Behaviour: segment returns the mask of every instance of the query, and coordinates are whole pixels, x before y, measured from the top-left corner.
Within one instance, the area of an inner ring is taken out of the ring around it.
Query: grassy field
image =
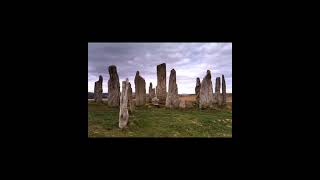
[[[91,137],[232,137],[232,112],[231,108],[215,110],[182,109],[174,109],[172,110],[164,108],[158,108],[147,105],[143,107],[136,107],[136,111],[129,117],[129,125],[127,129],[121,130],[118,128],[119,108],[111,108],[104,104],[97,104],[93,102],[88,102],[88,136]],[[227,107],[231,107],[230,103]]]

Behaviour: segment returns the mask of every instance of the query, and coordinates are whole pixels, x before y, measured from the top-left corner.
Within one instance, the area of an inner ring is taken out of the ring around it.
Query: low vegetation
[[[88,136],[91,137],[232,137],[232,112],[230,103],[228,104],[228,108],[211,110],[199,110],[195,108],[189,109],[174,109],[158,108],[148,105],[141,107],[136,107],[136,111],[130,115],[128,128],[122,130],[118,128],[119,109],[109,107],[105,104],[97,104],[94,102],[88,102]]]

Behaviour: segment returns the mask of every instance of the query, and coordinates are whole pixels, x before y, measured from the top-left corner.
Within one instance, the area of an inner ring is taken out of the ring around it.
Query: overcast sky
[[[98,80],[100,74],[103,76],[103,93],[108,92],[108,81],[109,77],[108,68],[109,65],[116,65],[118,74],[120,79],[120,87],[125,79],[128,78],[131,84],[134,93],[135,90],[134,79],[136,71],[140,71],[140,75],[146,80],[146,92],[148,92],[150,81],[155,89],[157,82],[157,77],[156,66],[162,63],[166,63],[167,89],[168,87],[170,72],[173,67],[176,71],[176,75],[179,94],[194,94],[195,92],[196,78],[199,77],[201,82],[204,77],[207,70],[211,71],[213,87],[214,92],[215,81],[216,77],[220,77],[224,74],[226,82],[227,92],[232,94],[232,43],[88,43],[88,92],[94,92],[94,82]]]

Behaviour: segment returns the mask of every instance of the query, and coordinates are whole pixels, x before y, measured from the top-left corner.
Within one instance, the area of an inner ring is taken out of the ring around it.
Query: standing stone
[[[155,88],[152,88],[152,84],[150,81],[149,90],[149,95],[148,102],[151,103],[152,102],[152,98],[156,97],[155,96]]]
[[[200,99],[200,89],[201,85],[199,76],[196,80],[195,95],[196,93],[196,103],[198,106]]]
[[[226,101],[227,97],[226,92],[226,84],[225,79],[223,74],[222,77],[222,105],[226,105]]]
[[[207,74],[206,75],[203,79],[201,83],[200,92],[200,102],[199,107],[201,108],[205,108],[212,107],[214,101],[213,92],[211,77],[211,73],[210,70],[207,70]]]
[[[218,77],[216,78],[215,91],[215,101],[220,107],[222,104],[222,99],[220,91],[221,85],[220,77]]]
[[[139,75],[139,71],[137,71],[136,74],[134,82],[135,82],[135,94],[136,104],[137,106],[141,106],[145,105],[146,101],[146,84],[144,78],[143,78]]]
[[[171,108],[178,108],[179,106],[180,100],[179,102],[178,90],[176,82],[176,72],[173,68],[170,73],[169,83],[169,87],[166,99],[166,103],[165,106]]]
[[[112,107],[119,107],[120,101],[120,87],[119,78],[117,72],[116,66],[112,65],[108,67],[110,78],[108,81],[108,105]]]
[[[99,76],[99,80],[95,82],[94,93],[94,98],[95,102],[100,103],[102,102],[103,94],[103,89],[102,87],[103,79],[101,75]]]
[[[167,97],[166,90],[166,65],[167,64],[163,63],[159,65],[157,65],[157,82],[156,91],[156,95],[159,100],[159,104],[160,104],[164,105],[166,102],[166,95]]]
[[[152,99],[152,98],[156,97],[155,88],[152,88],[151,93],[151,101]]]
[[[149,92],[148,92],[149,94],[148,99],[149,104],[150,103],[152,99],[151,95],[152,87],[152,83],[150,81],[149,88]]]
[[[121,128],[121,129],[127,126],[129,117],[128,108],[128,95],[129,83],[127,78],[126,81],[122,81],[122,89],[120,101],[120,105],[119,120],[119,128]]]
[[[132,92],[131,84],[129,81],[128,86],[128,106],[129,112],[131,115],[134,111],[134,105],[133,101]]]

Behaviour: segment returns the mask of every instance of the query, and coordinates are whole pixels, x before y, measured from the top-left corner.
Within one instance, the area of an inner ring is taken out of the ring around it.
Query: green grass
[[[88,102],[88,136],[91,137],[232,137],[232,112],[230,109],[210,110],[187,109],[183,110],[179,109],[173,109],[159,108],[146,106],[142,107],[136,107],[135,112],[129,116],[129,124],[127,129],[122,130],[118,128],[119,109],[109,107],[103,104],[97,104],[93,102]]]

